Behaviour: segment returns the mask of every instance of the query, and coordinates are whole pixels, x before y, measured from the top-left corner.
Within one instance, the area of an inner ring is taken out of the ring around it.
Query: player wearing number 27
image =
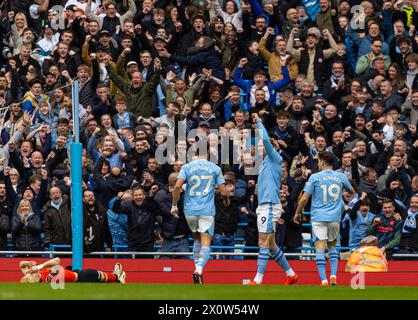
[[[334,155],[329,152],[322,152],[318,154],[318,166],[321,171],[312,175],[307,182],[304,189],[304,193],[300,200],[293,220],[297,223],[301,223],[301,214],[308,201],[310,196],[312,196],[311,209],[311,217],[312,229],[315,243],[316,259],[317,268],[321,279],[321,286],[328,286],[328,282],[326,274],[325,247],[326,241],[328,249],[331,273],[330,279],[331,285],[336,285],[336,279],[338,264],[338,254],[336,248],[336,241],[339,234],[340,221],[344,206],[342,195],[342,190],[344,189],[353,195],[355,191],[344,174],[332,170],[332,166]]]
[[[261,284],[270,256],[279,265],[283,268],[287,276],[285,283],[287,285],[293,284],[297,281],[298,277],[289,265],[285,256],[281,249],[276,245],[275,238],[275,233],[276,225],[281,216],[283,209],[280,200],[280,191],[282,179],[282,164],[283,160],[280,154],[273,148],[268,135],[257,113],[252,114],[253,120],[257,125],[262,139],[258,141],[263,143],[263,157],[265,154],[260,170],[258,180],[258,206],[256,211],[257,217],[257,225],[259,236],[259,248],[257,268],[257,273],[254,279],[247,284],[252,285],[256,285]]]
[[[194,283],[199,284],[203,283],[202,276],[203,270],[209,258],[211,243],[214,231],[215,205],[214,199],[215,197],[215,186],[219,186],[219,191],[223,196],[226,195],[225,182],[220,167],[208,161],[204,157],[193,161],[183,166],[180,170],[174,190],[173,195],[171,214],[176,215],[178,212],[177,204],[179,200],[183,184],[186,183],[186,187],[184,201],[184,212],[188,225],[192,232],[194,240],[193,250],[194,256],[195,270],[192,275]]]

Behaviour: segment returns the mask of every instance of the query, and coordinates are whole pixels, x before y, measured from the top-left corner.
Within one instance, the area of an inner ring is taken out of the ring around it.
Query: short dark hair
[[[341,64],[344,68],[344,62],[342,60],[338,59],[338,60],[333,61],[331,66],[333,66],[335,64]]]
[[[342,155],[349,153],[352,153],[352,149],[347,149],[349,148],[343,150]]]
[[[394,207],[394,201],[391,199],[384,199],[382,203],[382,204],[391,203]]]
[[[257,75],[262,75],[266,77],[267,79],[267,75],[265,71],[260,69],[259,69],[255,71],[254,70],[253,77]]]
[[[289,118],[289,113],[285,110],[279,110],[276,115],[276,119],[278,119],[282,117]]]
[[[384,101],[380,99],[373,101],[373,105],[374,104],[379,107],[381,108],[385,108]]]
[[[325,162],[326,164],[331,165],[333,164],[334,160],[334,154],[328,151],[324,151],[319,153],[318,152],[318,156],[320,160]]]
[[[368,198],[366,198],[361,205],[362,206],[369,206],[370,208],[371,202]]]
[[[57,122],[58,125],[62,123],[67,124],[65,125],[69,125],[70,122],[69,121],[67,118],[59,118]]]
[[[303,104],[304,102],[304,100],[302,96],[300,95],[295,95],[293,99],[293,101],[298,100],[302,101]]]
[[[145,191],[144,189],[141,185],[137,185],[132,188],[132,193],[133,193],[138,190],[142,190],[145,195]]]
[[[290,86],[284,86],[286,87],[282,87],[279,91],[279,93],[292,93],[292,90]]]
[[[362,119],[366,120],[366,118],[364,114],[358,113],[360,114],[355,115],[354,119],[359,118],[364,118]]]
[[[88,124],[94,121],[94,122],[98,123],[98,122],[95,118],[91,118],[87,121],[87,125]]]
[[[36,78],[32,80],[31,79],[30,86],[31,87],[32,87],[36,84],[41,84],[39,85],[43,86],[43,81],[41,79],[37,78]]]
[[[192,23],[196,22],[194,21],[198,19],[199,19],[203,21],[203,22],[207,22],[206,21],[205,17],[201,14],[199,14],[195,15],[192,19]]]

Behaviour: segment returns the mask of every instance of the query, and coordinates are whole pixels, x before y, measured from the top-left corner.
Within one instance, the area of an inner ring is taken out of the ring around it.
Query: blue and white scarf
[[[51,206],[55,208],[55,209],[59,211],[60,207],[63,202],[63,198],[61,198],[58,203],[55,203],[55,202],[51,200]]]
[[[402,233],[404,235],[408,235],[412,234],[416,232],[416,219],[418,214],[418,210],[417,212],[412,212],[410,208],[408,211],[408,215],[405,221],[403,226]]]

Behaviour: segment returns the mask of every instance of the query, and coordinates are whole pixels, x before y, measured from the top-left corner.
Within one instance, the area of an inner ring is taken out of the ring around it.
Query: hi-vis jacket
[[[366,246],[360,248],[352,253],[349,258],[345,270],[347,272],[355,273],[358,272],[388,272],[388,264],[386,259],[382,251],[378,247],[374,246]]]

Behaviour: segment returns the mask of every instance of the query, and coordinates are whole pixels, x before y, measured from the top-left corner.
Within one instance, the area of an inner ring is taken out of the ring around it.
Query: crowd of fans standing
[[[278,226],[277,243],[289,251],[301,247],[303,227],[293,223],[293,216],[299,196],[309,176],[318,170],[316,154],[327,149],[335,154],[334,168],[347,175],[358,193],[353,197],[345,193],[341,218],[342,228],[341,245],[356,248],[364,235],[373,234],[387,251],[418,252],[416,219],[418,212],[418,44],[418,1],[298,0],[142,0],[79,0],[2,0],[0,6],[0,105],[1,109],[0,190],[0,248],[29,251],[49,249],[51,245],[71,245],[71,217],[69,149],[73,134],[71,86],[76,78],[79,82],[79,117],[83,147],[83,191],[84,247],[85,252],[111,250],[116,246],[127,246],[129,251],[154,251],[156,243],[162,245],[162,251],[189,251],[189,231],[183,214],[176,218],[170,214],[172,190],[184,160],[181,156],[198,141],[207,139],[211,154],[221,151],[220,138],[209,131],[217,129],[238,138],[255,135],[251,113],[258,113],[284,160],[281,199],[284,210]],[[257,205],[257,175],[249,174],[258,148],[253,142],[235,163],[221,164],[230,200],[226,203],[217,198],[214,245],[233,246],[237,235],[244,237],[248,246],[257,245],[256,209]],[[176,150],[171,163],[160,164],[156,151],[174,136]],[[179,125],[189,133],[196,129],[196,136],[179,140]],[[246,228],[238,229],[238,222],[245,222]]]

